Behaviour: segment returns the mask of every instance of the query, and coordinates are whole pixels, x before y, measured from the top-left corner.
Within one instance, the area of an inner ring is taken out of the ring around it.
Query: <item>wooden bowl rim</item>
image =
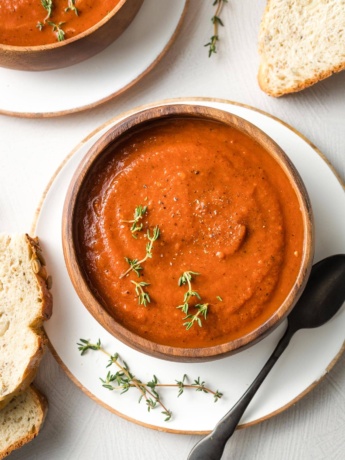
[[[43,45],[20,46],[18,45],[8,45],[0,43],[0,51],[4,51],[8,53],[12,52],[19,53],[23,53],[38,52],[55,49],[61,48],[71,43],[82,39],[90,35],[94,32],[100,28],[116,15],[128,0],[120,0],[111,11],[98,22],[89,28],[77,35],[65,40]]]
[[[314,251],[314,235],[313,218],[310,200],[304,184],[297,170],[289,158],[277,143],[262,130],[248,121],[236,115],[219,109],[191,104],[169,104],[153,107],[131,114],[116,124],[103,134],[91,147],[77,168],[73,176],[65,198],[62,220],[62,232],[63,252],[68,272],[73,285],[83,304],[100,324],[111,334],[126,344],[137,350],[153,356],[174,361],[185,361],[194,362],[218,359],[245,349],[262,339],[270,332],[279,325],[292,309],[303,291],[311,269]],[[295,191],[301,207],[304,227],[304,234],[303,253],[300,268],[295,283],[284,301],[276,311],[259,327],[242,337],[226,343],[209,347],[191,348],[181,348],[158,344],[141,337],[130,331],[116,321],[97,300],[88,284],[78,263],[73,235],[74,209],[86,177],[103,154],[107,155],[112,144],[131,131],[160,119],[166,119],[173,117],[180,117],[199,118],[219,121],[240,130],[258,142],[280,165],[283,169]],[[84,289],[81,294],[81,285]]]

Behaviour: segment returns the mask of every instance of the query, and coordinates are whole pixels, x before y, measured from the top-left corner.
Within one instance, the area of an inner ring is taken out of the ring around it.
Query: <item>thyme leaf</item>
[[[152,258],[152,254],[153,244],[159,237],[160,233],[159,227],[157,225],[153,230],[153,234],[151,238],[150,232],[151,231],[147,230],[147,237],[149,241],[146,246],[146,257],[148,258]]]
[[[148,303],[152,302],[151,301],[149,294],[145,292],[143,288],[150,285],[150,283],[144,282],[143,281],[138,283],[132,280],[131,281],[135,286],[135,291],[137,295],[139,305],[143,305],[146,307]]]
[[[217,43],[219,40],[219,26],[224,26],[224,24],[220,17],[220,14],[224,5],[224,4],[228,2],[228,0],[214,0],[213,5],[213,6],[217,6],[215,12],[213,17],[212,15],[211,21],[213,25],[213,34],[211,37],[209,42],[204,45],[204,46],[209,48],[208,56],[211,57],[212,55],[217,53]]]
[[[185,271],[180,277],[178,281],[178,286],[188,285],[188,289],[184,296],[183,303],[176,308],[183,310],[181,311],[186,315],[182,320],[190,320],[183,323],[188,331],[196,322],[202,328],[202,316],[205,320],[207,317],[209,303],[202,304],[198,303],[194,306],[198,311],[194,314],[189,314],[190,300],[192,297],[196,297],[198,300],[202,300],[200,294],[196,291],[192,289],[192,283],[193,277],[201,275],[199,273],[191,271]]]
[[[186,322],[182,324],[186,327],[186,330],[188,330],[192,327],[195,322],[200,326],[198,327],[202,327],[202,321],[200,317],[200,315],[204,317],[205,320],[207,317],[208,308],[209,304],[205,303],[206,304],[196,304],[195,307],[197,311],[194,315],[190,314],[185,317],[184,320],[188,319],[191,321],[186,321]]]
[[[76,6],[75,3],[76,0],[68,0],[68,5],[65,9],[65,12],[71,11],[75,13],[78,17],[79,15],[79,11]]]
[[[119,278],[121,279],[133,270],[137,273],[138,277],[140,274],[138,276],[138,271],[142,270],[142,268],[141,264],[143,264],[148,258],[152,258],[152,254],[153,246],[154,242],[159,238],[160,232],[159,228],[157,225],[155,228],[154,226],[152,237],[149,228],[146,235],[149,241],[146,245],[146,254],[144,258],[139,261],[137,260],[139,259],[132,259],[125,257],[126,262],[129,263],[130,267],[123,273],[121,274]]]
[[[135,208],[134,215],[132,220],[123,220],[120,222],[128,223],[132,223],[132,225],[130,229],[134,238],[137,238],[137,232],[141,231],[143,227],[143,224],[139,222],[147,212],[147,206],[144,206],[140,205]]]
[[[86,354],[84,353],[88,350],[98,350],[101,348],[101,344],[100,340],[95,344],[90,343],[90,341],[85,339],[80,339],[80,343],[77,343],[78,347],[78,349],[81,353],[81,355]]]
[[[105,350],[101,343],[100,338],[95,344],[85,339],[80,339],[80,342],[77,344],[82,356],[88,351],[101,351],[110,358],[106,367],[116,366],[117,370],[114,374],[109,370],[104,379],[100,378],[103,387],[111,391],[119,391],[121,395],[126,393],[133,388],[137,390],[140,394],[138,402],[144,401],[149,412],[157,407],[161,407],[161,412],[165,417],[165,421],[171,420],[172,416],[172,411],[167,408],[161,398],[160,390],[164,388],[174,388],[178,389],[178,397],[182,395],[186,389],[189,389],[204,393],[213,395],[215,403],[224,395],[221,392],[212,390],[206,386],[204,381],[199,377],[192,382],[194,383],[188,383],[188,378],[185,373],[181,381],[175,380],[175,383],[160,383],[158,377],[154,374],[151,380],[145,383],[139,379],[131,372],[129,367],[125,361],[120,357],[118,353],[111,354]]]
[[[57,24],[51,21],[46,21],[52,28],[53,32],[55,32],[57,37],[58,42],[59,41],[63,41],[65,38],[65,33],[63,29],[60,27],[65,23],[63,22],[59,22],[61,23]]]
[[[53,0],[41,0],[41,4],[47,13],[45,18],[37,23],[36,26],[41,32],[47,23],[51,27],[57,38],[57,41],[63,41],[65,38],[65,32],[62,27],[65,22],[56,23],[50,20],[55,6]],[[68,8],[76,9],[75,4],[75,0],[68,0]]]
[[[41,3],[43,7],[47,12],[47,14],[44,20],[45,21],[51,17],[54,6],[53,4],[53,0],[41,0]]]
[[[136,273],[139,278],[141,274],[142,273],[140,273],[143,269],[141,265],[140,264],[137,259],[132,259],[125,257],[126,262],[130,265],[130,268]]]
[[[183,313],[188,314],[189,306],[189,302],[191,297],[196,297],[200,300],[201,298],[197,291],[193,291],[191,283],[193,275],[194,276],[199,276],[199,273],[191,271],[185,271],[187,272],[183,272],[178,281],[178,286],[182,286],[186,284],[188,285],[188,289],[186,293],[184,295],[183,304],[179,305],[177,308],[181,309]]]

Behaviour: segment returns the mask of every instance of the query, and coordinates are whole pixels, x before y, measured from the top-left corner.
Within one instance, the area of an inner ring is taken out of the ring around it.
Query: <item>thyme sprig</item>
[[[212,55],[217,53],[217,43],[219,40],[219,26],[224,26],[224,24],[220,17],[221,12],[224,5],[224,4],[228,2],[228,0],[214,0],[213,5],[214,6],[216,6],[216,10],[214,15],[211,19],[211,21],[213,25],[213,34],[210,39],[210,41],[206,44],[204,46],[209,48],[208,56],[211,57]]]
[[[140,205],[135,208],[134,215],[132,220],[123,220],[120,222],[128,223],[132,223],[132,225],[130,229],[134,238],[137,238],[137,232],[141,231],[143,227],[143,224],[139,222],[147,212],[147,206],[144,206]]]
[[[181,309],[183,313],[188,314],[190,298],[194,296],[198,298],[200,300],[201,298],[198,292],[192,289],[191,281],[193,276],[199,276],[200,274],[196,272],[190,271],[185,271],[180,277],[178,281],[178,284],[180,287],[186,284],[188,284],[188,290],[184,295],[183,304],[178,306],[177,308]]]
[[[165,406],[159,393],[159,389],[164,388],[178,388],[178,397],[182,395],[185,389],[193,389],[199,392],[213,395],[215,403],[223,396],[218,390],[214,391],[205,386],[205,382],[198,377],[192,383],[188,383],[188,378],[186,374],[183,376],[182,380],[167,384],[160,383],[156,375],[153,375],[152,380],[145,383],[136,377],[131,371],[127,363],[116,353],[112,355],[103,348],[99,339],[95,344],[85,339],[80,339],[80,343],[77,343],[78,349],[83,356],[88,350],[95,351],[101,351],[110,358],[106,367],[108,368],[114,365],[119,369],[114,374],[109,370],[105,378],[100,378],[103,387],[111,391],[120,391],[120,394],[124,394],[132,388],[136,388],[140,394],[138,403],[144,401],[149,412],[158,407],[162,408],[162,413],[165,417],[165,421],[169,421],[172,417],[172,411]]]
[[[145,292],[143,288],[150,285],[151,284],[143,281],[139,282],[131,281],[135,286],[135,291],[137,295],[139,305],[143,305],[146,307],[149,302],[150,304],[151,300],[149,294]]]
[[[80,338],[80,343],[76,344],[78,345],[78,349],[81,353],[81,357],[82,356],[89,350],[93,350],[96,351],[101,349],[101,343],[100,338],[95,344],[91,343],[90,342],[89,340],[81,339]]]
[[[144,269],[143,268],[138,260],[139,259],[132,259],[125,257],[125,261],[129,264],[131,268],[137,275],[138,277],[142,276],[140,272]],[[124,277],[125,275],[124,273],[123,276],[121,274],[120,278]]]
[[[207,317],[209,303],[204,303],[206,304],[196,304],[195,307],[197,311],[194,315],[190,314],[185,317],[184,320],[190,319],[189,320],[191,321],[187,321],[182,324],[186,327],[186,330],[188,330],[192,327],[195,322],[200,326],[198,327],[202,327],[202,321],[200,317],[200,315],[204,317],[205,320]]]
[[[50,26],[51,26],[52,30],[55,34],[57,38],[58,41],[63,41],[65,38],[65,33],[61,26],[65,23],[64,22],[56,23],[50,20],[54,7],[54,5],[53,0],[41,0],[41,3],[43,7],[46,11],[47,12],[46,16],[43,21],[39,21],[36,26],[40,31],[42,31],[46,24]]]
[[[63,22],[59,22],[61,23],[57,24],[51,21],[46,21],[48,25],[50,25],[52,28],[53,32],[55,32],[57,39],[59,42],[64,40],[65,38],[65,33],[63,29],[60,27],[65,23]]]
[[[45,18],[44,17],[44,21],[48,20],[51,17],[54,6],[53,4],[53,0],[41,0],[41,3],[43,7],[47,12],[47,14]]]
[[[46,24],[51,25],[52,30],[56,35],[58,41],[63,41],[65,38],[65,32],[62,27],[65,22],[56,23],[50,20],[55,6],[53,0],[40,0],[43,7],[47,12],[46,16],[43,21],[39,21],[36,26],[41,32]],[[64,11],[66,12],[70,11],[74,12],[78,17],[79,11],[75,5],[76,0],[68,0],[68,5]]]
[[[75,13],[78,17],[79,15],[79,11],[76,6],[75,3],[76,0],[68,0],[68,5],[65,9],[65,12],[71,11]]]
[[[196,322],[202,328],[202,322],[201,315],[205,320],[207,317],[209,304],[207,303],[202,304],[198,303],[194,306],[198,311],[194,314],[189,314],[190,300],[192,297],[196,297],[199,300],[201,300],[201,296],[197,291],[193,290],[191,282],[192,282],[193,277],[201,275],[197,272],[189,271],[185,271],[180,277],[178,281],[178,286],[188,285],[188,290],[184,295],[183,304],[179,305],[177,308],[181,309],[186,316],[182,320],[190,320],[184,322],[183,325],[188,331]]]
[[[222,393],[217,390],[213,391],[206,387],[204,381],[201,381],[200,377],[194,380],[194,382],[190,384],[184,382],[188,381],[188,378],[186,374],[184,374],[183,378],[180,382],[176,380],[176,384],[179,388],[178,397],[182,395],[184,391],[185,388],[195,388],[196,390],[197,391],[205,393],[210,393],[212,394],[214,398],[214,402],[217,402],[223,395]]]
[[[152,254],[153,246],[154,242],[159,238],[160,231],[158,226],[154,227],[152,237],[149,228],[146,235],[149,240],[146,245],[146,254],[144,258],[138,261],[138,259],[132,259],[125,257],[126,262],[131,266],[124,272],[120,275],[120,279],[124,277],[133,270],[139,276],[142,269],[142,265],[148,258],[152,258]]]

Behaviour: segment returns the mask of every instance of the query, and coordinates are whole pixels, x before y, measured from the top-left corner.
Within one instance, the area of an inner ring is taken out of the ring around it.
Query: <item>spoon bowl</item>
[[[288,317],[289,328],[297,330],[305,328],[313,328],[321,326],[334,316],[345,300],[345,290],[344,286],[345,280],[345,255],[339,254],[322,260],[314,265],[306,287],[294,308]]]
[[[244,412],[271,369],[288,345],[292,337],[298,330],[320,327],[332,318],[344,304],[345,298],[345,254],[339,254],[324,259],[313,266],[307,285],[296,305],[288,317],[288,325],[286,331],[268,360],[256,378],[241,398],[220,421],[211,433],[196,444],[188,456],[188,460],[220,460],[222,456],[225,445],[235,430]]]

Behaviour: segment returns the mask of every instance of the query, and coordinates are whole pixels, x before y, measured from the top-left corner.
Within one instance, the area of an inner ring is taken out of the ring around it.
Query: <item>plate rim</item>
[[[286,127],[306,142],[325,163],[332,172],[345,193],[345,183],[340,176],[332,164],[322,152],[305,136],[296,129],[276,116],[272,115],[267,112],[249,105],[227,99],[206,97],[179,97],[161,100],[138,106],[119,114],[103,123],[96,128],[78,143],[67,155],[60,164],[53,174],[43,192],[40,200],[36,208],[30,231],[31,235],[35,235],[37,225],[40,213],[44,202],[50,189],[60,172],[68,162],[79,150],[83,145],[105,128],[116,123],[121,119],[142,110],[159,105],[178,103],[184,101],[189,103],[194,102],[220,103],[242,107],[259,113],[267,117],[276,121]],[[82,384],[72,373],[64,363],[54,348],[48,337],[48,346],[54,358],[68,377],[72,380],[72,382],[94,401],[101,406],[124,419],[138,425],[158,431],[175,434],[194,435],[208,435],[212,430],[181,430],[162,427],[140,421],[118,411],[99,399],[86,388]],[[237,429],[241,429],[256,425],[274,417],[288,409],[302,399],[320,383],[321,383],[338,361],[345,351],[345,339],[341,348],[324,370],[322,375],[306,388],[298,395],[286,404],[264,416],[252,421],[238,425]]]
[[[12,117],[19,118],[37,119],[46,118],[57,118],[76,113],[85,112],[93,109],[112,100],[121,95],[135,85],[149,74],[153,69],[165,56],[175,41],[182,27],[188,8],[190,4],[190,0],[183,0],[185,4],[181,15],[173,33],[170,38],[161,51],[151,63],[148,67],[147,67],[135,78],[126,85],[111,94],[92,103],[80,106],[75,108],[63,110],[44,112],[22,112],[4,109],[0,108],[0,114]],[[140,9],[138,13],[140,15]]]

